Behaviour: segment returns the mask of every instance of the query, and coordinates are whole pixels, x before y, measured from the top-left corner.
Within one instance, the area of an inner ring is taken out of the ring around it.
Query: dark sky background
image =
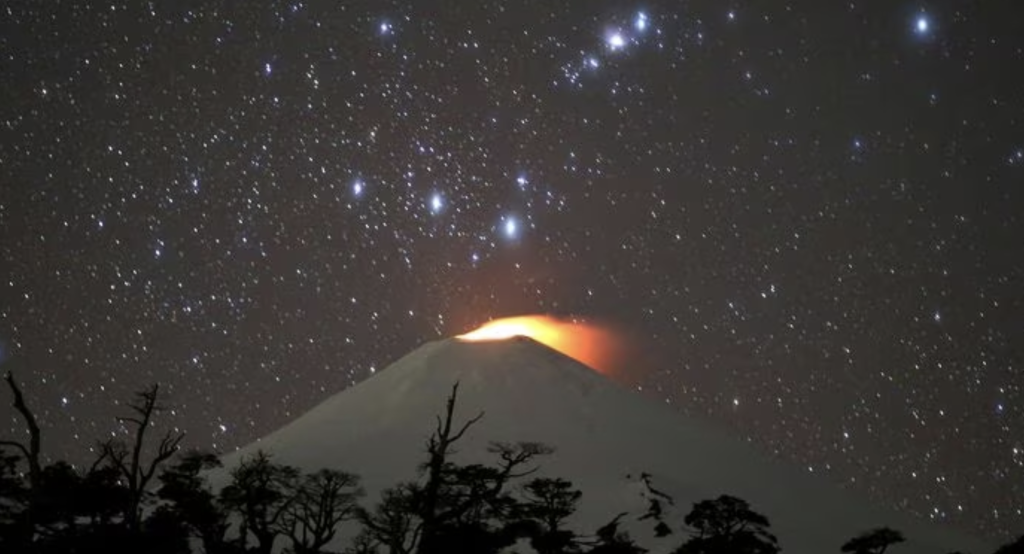
[[[0,10],[0,363],[17,374],[45,425],[47,453],[84,460],[95,441],[119,431],[112,418],[133,392],[152,382],[164,383],[171,406],[160,423],[184,428],[193,446],[228,450],[266,433],[427,340],[462,332],[494,316],[541,312],[606,321],[638,338],[645,355],[618,378],[763,445],[766,450],[897,506],[992,537],[1024,531],[1024,18],[1019,0],[954,1],[429,1],[108,2],[13,0]],[[23,430],[7,402],[0,409],[0,435]]]

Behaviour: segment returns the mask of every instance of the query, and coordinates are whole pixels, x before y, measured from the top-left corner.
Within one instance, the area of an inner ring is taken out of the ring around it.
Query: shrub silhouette
[[[901,532],[892,529],[887,527],[883,527],[868,531],[849,540],[841,546],[841,551],[845,553],[860,554],[884,554],[888,547],[906,541]]]
[[[1008,543],[1000,547],[996,550],[995,554],[1024,554],[1024,534],[1015,540]]]
[[[247,546],[250,533],[256,539],[256,554],[271,554],[277,537],[282,533],[281,523],[289,506],[294,502],[294,492],[299,476],[299,471],[292,467],[272,462],[269,455],[261,450],[253,456],[243,460],[231,473],[233,481],[221,491],[220,500],[227,509],[239,516],[241,520],[238,536],[238,547],[244,550]]]
[[[713,500],[706,500],[696,503],[691,511],[685,518],[685,523],[693,532],[693,536],[676,550],[676,554],[776,554],[780,550],[776,538],[769,531],[769,522],[766,517],[752,510],[746,501],[732,496],[723,495]]]

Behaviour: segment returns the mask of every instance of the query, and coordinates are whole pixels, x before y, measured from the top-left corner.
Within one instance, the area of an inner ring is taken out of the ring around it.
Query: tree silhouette
[[[184,437],[184,433],[176,433],[169,431],[162,437],[153,456],[148,463],[143,461],[143,457],[147,432],[153,423],[153,416],[163,409],[158,405],[159,385],[154,385],[148,389],[136,393],[137,401],[128,405],[134,415],[117,418],[120,423],[133,428],[134,438],[130,447],[122,441],[113,438],[100,444],[101,458],[118,470],[126,485],[129,492],[124,510],[125,525],[129,530],[137,531],[140,525],[143,504],[147,497],[149,483],[161,465],[178,451],[178,446]]]
[[[564,528],[564,523],[575,511],[582,494],[579,490],[574,489],[572,483],[560,478],[537,478],[530,481],[523,486],[524,499],[519,508],[519,513],[533,523],[530,530],[531,546],[540,554],[558,554],[579,551],[578,546],[574,543],[575,533]]]
[[[201,476],[201,472],[221,466],[220,460],[213,454],[194,451],[182,455],[178,462],[165,469],[158,478],[161,483],[156,495],[166,503],[159,507],[154,515],[176,520],[182,524],[187,534],[200,540],[206,554],[218,554],[226,551],[225,534],[228,528],[227,515],[218,507],[216,497]]]
[[[363,534],[366,538],[362,542],[368,549],[371,544],[375,549],[369,551],[376,551],[376,545],[383,546],[389,554],[410,554],[418,546],[421,529],[421,522],[417,515],[418,509],[416,502],[420,495],[419,485],[414,483],[401,483],[382,492],[380,501],[372,511],[359,510],[359,518],[364,527]]]
[[[83,472],[62,460],[42,468],[40,461],[41,434],[37,423],[12,375],[8,373],[5,379],[13,396],[15,408],[25,421],[29,437],[28,442],[0,441],[0,447],[15,449],[28,464],[27,478],[20,483],[11,480],[16,460],[0,451],[0,508],[3,533],[2,544],[17,552],[82,552],[151,551],[170,552],[173,544],[181,546],[188,535],[176,534],[181,540],[171,541],[171,527],[148,526],[143,537],[142,520],[142,505],[148,494],[147,486],[161,464],[174,453],[182,435],[167,434],[149,463],[143,460],[146,433],[158,408],[156,386],[139,394],[140,401],[130,405],[136,414],[120,421],[134,426],[135,434],[132,448],[111,440],[100,446],[100,457]],[[159,531],[160,539],[147,536]]]
[[[996,550],[995,554],[1024,554],[1024,534],[1015,540],[1003,545]]]
[[[60,461],[43,468],[39,478],[39,487],[33,491],[32,508],[34,512],[33,539],[21,545],[20,551],[57,552],[90,552],[106,544],[105,550],[110,550],[112,543],[125,548],[138,546],[135,536],[130,537],[123,523],[123,509],[127,496],[127,489],[118,483],[116,473],[108,468],[92,468],[83,474],[66,462]]]
[[[261,450],[252,457],[244,460],[231,472],[232,482],[221,491],[220,498],[225,507],[237,513],[241,518],[238,547],[245,551],[250,532],[257,541],[256,553],[261,554],[271,554],[277,537],[282,531],[281,523],[289,507],[295,499],[295,491],[300,471],[290,466],[273,463],[268,454]]]
[[[0,449],[0,545],[3,551],[16,551],[14,547],[20,542],[18,539],[27,507],[27,490],[24,481],[18,473],[17,468],[19,455],[7,455]]]
[[[447,400],[444,418],[437,417],[435,430],[427,442],[428,459],[425,464],[426,480],[423,485],[418,504],[418,515],[421,520],[417,552],[424,554],[433,552],[441,521],[441,492],[447,480],[447,474],[450,470],[448,458],[452,452],[453,445],[461,439],[468,429],[483,417],[483,412],[468,420],[456,429],[453,424],[459,384],[455,383]]]
[[[686,525],[693,530],[694,535],[676,550],[676,554],[776,554],[780,550],[775,537],[768,530],[769,522],[766,517],[752,510],[746,501],[732,496],[723,495],[714,500],[706,500],[696,503],[691,511],[685,518]]]
[[[331,469],[323,469],[316,473],[304,476],[295,493],[295,497],[286,509],[282,519],[282,526],[292,543],[292,549],[295,554],[316,554],[334,538],[339,524],[354,517],[356,512],[358,498],[363,495],[363,491],[358,485],[359,479],[356,475]]]
[[[892,529],[887,527],[883,527],[868,531],[851,539],[842,545],[841,551],[845,553],[860,554],[884,554],[888,547],[906,541],[901,532]]]
[[[591,548],[586,552],[589,554],[645,554],[647,550],[638,546],[626,532],[619,529],[621,519],[628,514],[625,512],[619,514],[608,523],[600,527],[596,532],[596,540],[592,541]]]
[[[42,469],[40,461],[41,443],[41,432],[33,413],[27,406],[24,401],[23,395],[11,372],[7,372],[5,378],[13,398],[13,406],[25,421],[26,427],[29,433],[29,441],[27,445],[23,442],[12,440],[0,440],[0,447],[11,447],[20,451],[29,467],[29,483],[32,488],[38,486]]]
[[[426,442],[427,460],[421,467],[420,482],[403,484],[388,490],[374,510],[361,512],[361,518],[368,534],[391,554],[436,554],[457,551],[470,551],[482,554],[496,551],[515,542],[517,529],[513,520],[517,504],[508,487],[509,483],[532,473],[537,469],[530,464],[536,457],[551,452],[550,448],[538,443],[492,443],[487,450],[497,458],[494,465],[477,464],[459,465],[450,460],[454,447],[470,428],[483,417],[481,413],[459,425],[455,424],[455,413],[458,391],[457,382],[446,402],[444,415],[437,417],[435,429]]]
[[[29,436],[28,442],[13,440],[0,440],[0,455],[5,456],[3,464],[16,464],[18,457],[12,458],[4,454],[4,449],[15,449],[28,466],[28,487],[11,488],[11,493],[18,492],[17,496],[7,508],[9,520],[3,527],[3,543],[23,548],[32,541],[35,524],[35,515],[38,510],[34,506],[34,492],[39,488],[42,472],[40,459],[41,445],[41,432],[33,412],[25,403],[23,394],[14,377],[12,372],[6,372],[5,379],[12,396],[12,405],[22,418]]]

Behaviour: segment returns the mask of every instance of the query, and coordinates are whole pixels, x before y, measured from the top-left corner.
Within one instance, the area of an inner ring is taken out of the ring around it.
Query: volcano
[[[483,412],[485,416],[458,442],[456,462],[486,462],[492,458],[485,451],[491,441],[540,441],[555,448],[554,454],[541,458],[539,474],[569,479],[584,493],[572,526],[580,534],[589,534],[624,511],[623,525],[640,544],[654,553],[670,552],[687,538],[679,527],[694,502],[727,494],[747,500],[753,509],[768,517],[785,553],[814,554],[837,552],[845,540],[874,527],[888,526],[902,531],[908,540],[892,550],[909,554],[939,554],[953,551],[986,552],[992,549],[971,537],[885,509],[806,471],[770,458],[756,448],[703,421],[686,418],[674,410],[623,387],[572,358],[528,338],[473,342],[456,338],[427,343],[361,383],[340,392],[277,431],[225,457],[225,471],[262,448],[277,460],[311,472],[326,467],[359,473],[367,491],[366,504],[375,503],[381,490],[400,482],[414,479],[435,420],[455,383],[460,383],[456,417],[461,422]],[[663,493],[674,499],[664,516],[675,532],[661,539],[654,536],[652,522],[638,519],[648,509],[652,495]],[[342,526],[335,546],[338,550],[352,536],[355,525]]]

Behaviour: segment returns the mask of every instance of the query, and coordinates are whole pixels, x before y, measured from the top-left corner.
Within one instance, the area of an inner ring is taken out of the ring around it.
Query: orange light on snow
[[[614,338],[610,332],[591,324],[560,320],[551,316],[529,315],[492,320],[475,330],[456,337],[461,340],[470,341],[491,341],[504,340],[519,336],[528,337],[604,373],[612,373]]]

